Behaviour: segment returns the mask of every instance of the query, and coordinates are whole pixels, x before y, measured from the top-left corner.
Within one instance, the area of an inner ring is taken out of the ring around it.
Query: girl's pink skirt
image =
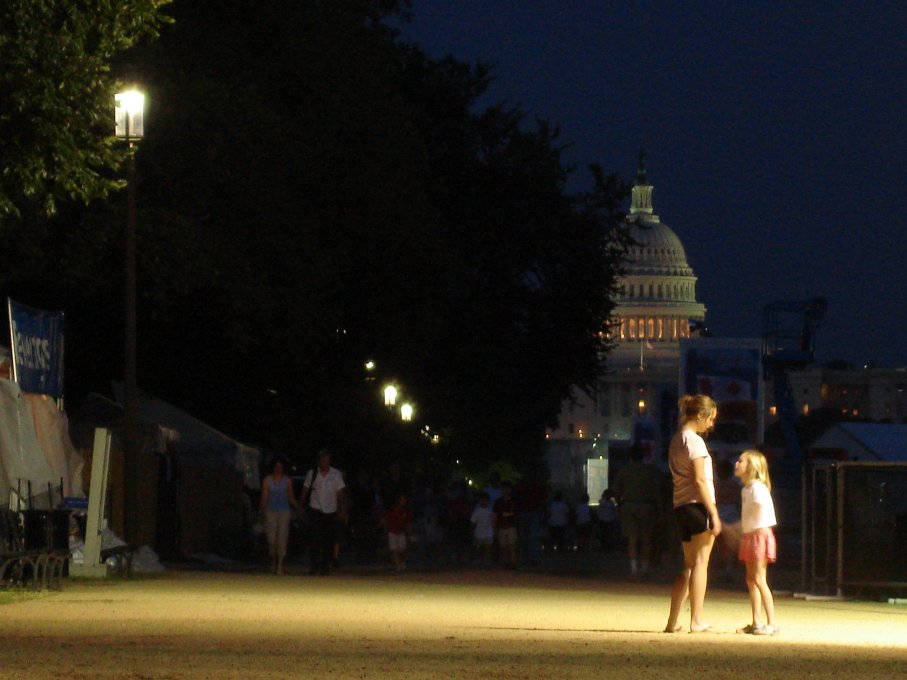
[[[769,563],[775,562],[777,558],[777,546],[774,532],[772,528],[762,528],[750,533],[744,533],[742,536],[738,553],[739,559],[744,562],[752,562],[764,560]]]

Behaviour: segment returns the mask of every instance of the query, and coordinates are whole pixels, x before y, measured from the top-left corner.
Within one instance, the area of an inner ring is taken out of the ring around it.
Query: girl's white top
[[[741,492],[742,504],[742,529],[743,533],[749,533],[761,528],[774,527],[777,523],[773,501],[770,491],[762,481],[754,481],[743,487]]]

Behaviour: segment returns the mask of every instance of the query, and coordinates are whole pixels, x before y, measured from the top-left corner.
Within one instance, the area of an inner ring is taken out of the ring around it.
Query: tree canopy
[[[159,9],[171,0],[135,0],[127,5],[115,0],[87,0],[77,3],[60,0],[5,0],[0,6],[0,160],[0,221],[26,213],[52,214],[60,200],[88,200],[104,196],[119,184],[112,175],[123,155],[111,144],[112,106],[116,83],[111,73],[111,60],[143,39],[154,37],[166,19]]]
[[[146,136],[137,156],[140,210],[140,386],[188,408],[231,433],[274,444],[296,458],[325,443],[377,462],[411,445],[420,424],[444,433],[440,452],[464,460],[517,459],[539,451],[544,427],[553,423],[572,385],[592,386],[598,375],[615,281],[627,242],[620,206],[626,188],[619,180],[593,168],[593,189],[581,196],[569,193],[558,128],[546,121],[529,121],[516,105],[476,106],[491,81],[486,65],[430,57],[418,46],[403,42],[387,20],[406,7],[388,0],[344,0],[253,3],[225,0],[214,14],[207,3],[185,0],[171,7],[175,21],[154,45],[130,53],[129,67],[147,82]],[[77,327],[68,342],[93,345],[76,354],[79,388],[86,389],[118,375],[120,276],[99,280],[92,272],[115,268],[122,218],[116,201],[57,222],[55,245],[65,241],[73,267],[66,270],[66,294],[54,285],[40,295],[66,304]],[[417,425],[404,432],[379,405],[381,380],[395,380],[416,403]],[[362,365],[373,358],[379,379],[369,380]]]

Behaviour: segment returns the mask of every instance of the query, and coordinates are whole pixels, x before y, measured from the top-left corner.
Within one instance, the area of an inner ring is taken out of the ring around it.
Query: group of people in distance
[[[518,513],[512,484],[497,480],[479,493],[473,509],[463,509],[463,520],[467,519],[475,556],[482,564],[491,561],[492,549],[496,546],[498,560],[504,567],[517,568],[517,519]],[[381,514],[379,523],[387,532],[388,546],[396,571],[406,570],[407,535],[411,532],[414,516],[405,493],[400,493],[393,506]],[[430,527],[425,527],[426,532],[430,531]]]
[[[491,558],[493,547],[497,541],[500,563],[509,568],[517,568],[517,509],[513,494],[513,487],[509,482],[502,482],[499,490],[492,486],[479,493],[478,502],[469,518],[478,559],[487,563]]]
[[[680,428],[670,442],[668,455],[673,487],[673,506],[682,541],[685,564],[673,583],[670,610],[665,632],[676,633],[683,629],[678,621],[682,605],[689,597],[690,609],[690,633],[700,633],[712,630],[703,615],[710,555],[716,538],[723,530],[716,499],[712,460],[702,435],[713,428],[717,414],[716,404],[710,397],[702,395],[685,395],[679,402]],[[725,527],[730,532],[741,531],[738,555],[746,567],[746,583],[751,601],[752,621],[737,632],[759,635],[775,635],[779,630],[775,617],[773,597],[766,578],[768,564],[777,561],[776,541],[773,529],[776,523],[768,466],[765,456],[757,450],[747,450],[740,455],[734,466],[734,473],[744,485],[741,492],[741,527]]]

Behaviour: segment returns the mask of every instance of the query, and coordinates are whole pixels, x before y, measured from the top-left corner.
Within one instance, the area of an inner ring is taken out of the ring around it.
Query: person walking
[[[407,534],[410,532],[413,519],[413,514],[408,504],[408,500],[404,493],[400,493],[393,507],[383,514],[381,521],[388,534],[388,546],[396,571],[404,571],[406,567]]]
[[[470,519],[473,533],[476,555],[481,562],[487,564],[490,560],[495,528],[495,517],[493,509],[490,507],[488,494],[484,491],[479,494],[477,505],[474,509]]]
[[[704,600],[707,587],[709,560],[715,537],[720,534],[722,526],[715,501],[712,460],[702,436],[714,427],[717,410],[715,402],[706,395],[685,395],[679,400],[680,429],[671,440],[669,447],[669,463],[673,485],[673,505],[682,541],[684,560],[683,570],[677,575],[673,585],[669,616],[665,629],[668,633],[680,632],[681,627],[677,622],[682,604],[689,596],[691,616],[690,633],[698,633],[712,630],[703,617]]]
[[[618,527],[619,523],[617,503],[614,491],[610,489],[606,489],[601,495],[598,507],[596,509],[596,518],[598,526],[598,531],[601,550],[607,552],[618,546]]]
[[[284,561],[286,553],[291,515],[291,506],[299,510],[300,507],[294,495],[292,481],[285,473],[285,465],[282,459],[276,458],[272,465],[272,471],[262,482],[260,509],[265,518],[265,528],[271,562],[271,571],[276,574],[282,574]]]
[[[461,563],[469,560],[472,553],[473,539],[471,533],[471,517],[473,510],[467,484],[461,480],[449,484],[444,517],[445,524],[444,529],[452,560],[456,563]]]
[[[519,563],[524,566],[537,566],[541,559],[541,544],[542,524],[545,513],[547,497],[547,490],[538,467],[532,466],[514,490],[518,522],[518,529]]]
[[[516,506],[512,492],[512,484],[505,482],[501,485],[502,495],[493,505],[500,561],[505,567],[515,569],[517,565],[517,519]]]
[[[654,466],[644,462],[644,449],[636,444],[630,451],[630,463],[619,471],[615,480],[615,493],[618,501],[620,524],[623,534],[626,539],[631,578],[635,580],[648,575],[655,524],[661,510],[661,476]]]
[[[575,548],[577,552],[588,552],[593,524],[591,508],[589,503],[590,499],[588,493],[583,493],[579,502],[575,508]]]
[[[312,535],[310,574],[328,575],[333,559],[333,551],[338,527],[337,516],[344,502],[345,483],[339,470],[331,466],[331,454],[326,448],[319,452],[317,466],[308,473],[303,483],[302,504],[307,505]]]
[[[550,504],[548,510],[548,520],[547,520],[551,549],[555,552],[562,553],[566,551],[567,547],[567,531],[569,526],[570,516],[570,507],[564,499],[562,491],[556,491]]]

